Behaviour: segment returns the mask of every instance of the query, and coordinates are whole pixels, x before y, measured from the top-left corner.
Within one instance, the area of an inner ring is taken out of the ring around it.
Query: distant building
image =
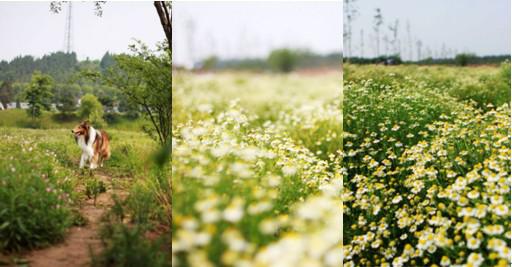
[[[7,103],[7,104],[4,108],[2,105],[3,109],[16,109],[14,108],[28,109],[29,107],[28,103],[26,102],[21,102],[19,103],[19,107],[18,107],[16,102],[9,102],[11,103]]]

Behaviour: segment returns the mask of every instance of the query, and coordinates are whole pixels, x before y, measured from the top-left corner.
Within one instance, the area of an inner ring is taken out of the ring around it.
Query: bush
[[[288,49],[278,49],[273,51],[272,51],[268,58],[268,62],[272,69],[277,71],[286,73],[291,71],[296,67],[297,61],[297,54],[292,51]]]
[[[90,94],[85,94],[81,99],[80,108],[79,106],[78,114],[81,119],[88,119],[94,126],[101,127],[107,125],[103,118],[104,111],[102,105],[94,95]]]
[[[107,191],[104,182],[94,177],[92,178],[87,180],[85,185],[86,189],[85,193],[88,199],[94,199],[94,205],[96,205],[96,200],[98,195]]]
[[[129,228],[124,225],[120,224],[107,227],[104,231],[105,237],[109,239],[106,249],[97,257],[93,257],[92,266],[105,266],[134,267],[142,266],[161,267],[171,267],[170,255],[165,253],[162,245],[162,241],[171,242],[165,238],[170,239],[170,235],[165,235],[159,240],[152,241],[145,238],[143,229],[139,227]]]
[[[18,251],[24,249],[43,246],[57,241],[63,238],[65,231],[73,222],[72,215],[68,205],[70,203],[71,185],[66,177],[70,174],[63,169],[56,167],[57,159],[52,152],[40,148],[26,140],[14,140],[13,136],[4,135],[0,138],[6,142],[0,144],[3,148],[0,157],[0,251]]]
[[[457,65],[461,66],[465,66],[469,64],[476,56],[474,54],[464,53],[460,53],[462,54],[457,54],[455,57],[455,61]]]

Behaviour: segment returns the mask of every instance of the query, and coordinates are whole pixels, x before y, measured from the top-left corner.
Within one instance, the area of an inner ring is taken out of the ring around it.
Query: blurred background
[[[173,2],[173,67],[200,70],[238,69],[267,70],[274,68],[281,68],[285,71],[294,69],[329,68],[340,68],[342,37],[341,27],[342,19],[342,2],[293,2],[289,1],[255,2]],[[275,62],[276,58],[285,66],[277,67]],[[283,59],[289,64],[282,63]],[[272,51],[274,55],[271,60]]]

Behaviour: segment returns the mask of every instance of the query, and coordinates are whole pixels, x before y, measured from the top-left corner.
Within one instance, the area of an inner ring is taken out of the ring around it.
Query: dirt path
[[[117,189],[112,188],[112,178],[103,174],[96,173],[95,176],[103,182],[107,188],[106,192],[98,195],[96,201],[96,206],[93,199],[86,200],[82,205],[80,209],[80,213],[87,221],[86,225],[82,226],[72,227],[66,236],[64,241],[46,248],[29,252],[25,257],[30,267],[50,267],[89,266],[90,261],[91,249],[96,255],[102,248],[101,240],[99,236],[99,232],[101,224],[101,218],[110,208],[114,203],[112,197],[114,190],[116,194],[123,194]]]

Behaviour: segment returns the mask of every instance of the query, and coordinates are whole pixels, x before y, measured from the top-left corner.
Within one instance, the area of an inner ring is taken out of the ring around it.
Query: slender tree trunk
[[[171,56],[171,62],[172,60],[172,7],[170,1],[155,1],[154,5],[158,14],[162,26],[168,43],[168,50]],[[170,70],[171,80],[169,100],[170,102],[169,109],[170,109],[168,118],[169,122],[169,129],[170,138],[166,141],[170,143],[169,147],[171,151],[168,152],[171,153],[172,149],[172,61]],[[172,224],[172,187],[172,178],[169,177],[169,186],[170,188],[169,203],[170,204],[169,217]],[[170,251],[172,251],[172,235],[171,237]],[[165,132],[168,130],[164,127],[161,131]]]

